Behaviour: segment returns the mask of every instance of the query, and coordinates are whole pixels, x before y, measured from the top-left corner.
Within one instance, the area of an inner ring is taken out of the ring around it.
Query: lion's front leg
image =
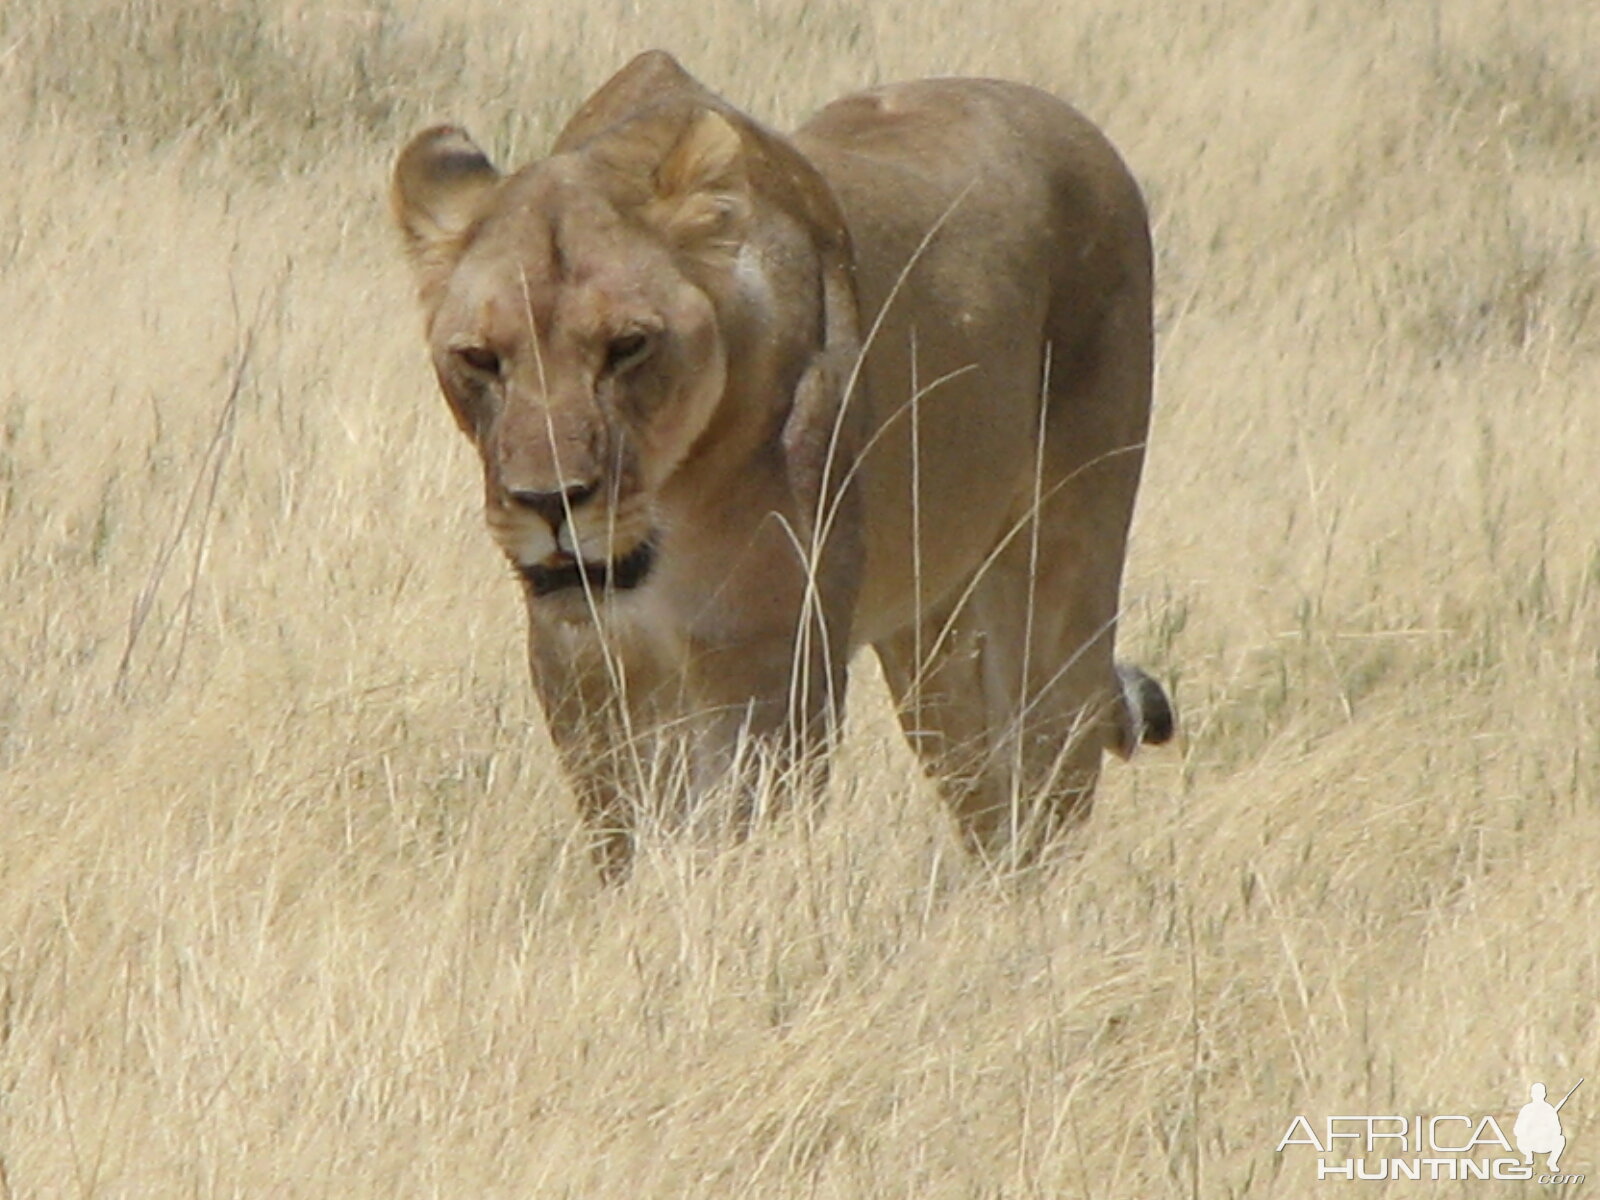
[[[781,810],[795,799],[819,795],[842,701],[843,677],[830,681],[795,670],[794,648],[788,644],[763,647],[746,644],[697,656],[682,679],[644,681],[638,664],[615,658],[599,667],[583,653],[535,635],[531,655],[536,691],[588,834],[589,849],[604,880],[615,883],[627,876],[635,857],[641,828],[661,827],[743,839],[758,819]]]
[[[589,849],[604,880],[615,882],[626,876],[634,858],[640,815],[646,794],[658,783],[661,772],[650,708],[658,700],[659,674],[650,662],[638,660],[591,628],[542,621],[530,603],[529,661],[535,690],[589,837]]]
[[[842,720],[846,680],[847,646],[826,636],[821,621],[809,637],[803,626],[713,649],[702,647],[693,660],[690,689],[699,715],[691,757],[696,808],[701,811],[710,797],[731,800],[731,823],[736,834],[743,837],[756,819],[818,796],[826,782],[829,758]]]

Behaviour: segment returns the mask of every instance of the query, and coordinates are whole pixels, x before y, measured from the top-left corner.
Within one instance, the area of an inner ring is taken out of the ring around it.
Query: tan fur
[[[1165,697],[1150,678],[1111,659],[1121,571],[1148,420],[1151,366],[1150,251],[1139,191],[1102,135],[1068,106],[1035,89],[991,80],[937,80],[879,89],[833,103],[788,139],[758,125],[655,51],[631,62],[577,112],[546,160],[501,177],[458,129],[423,132],[396,163],[393,206],[415,265],[436,371],[453,412],[484,458],[488,526],[524,580],[535,684],[609,871],[625,865],[638,810],[666,761],[680,764],[694,796],[734,770],[751,747],[816,779],[842,707],[847,657],[862,644],[878,649],[911,742],[942,781],[971,845],[1025,859],[1087,812],[1101,756],[1171,732]],[[658,758],[668,740],[686,749],[680,759]]]

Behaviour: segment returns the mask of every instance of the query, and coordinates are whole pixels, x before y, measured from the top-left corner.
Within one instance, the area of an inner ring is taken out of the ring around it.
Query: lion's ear
[[[453,264],[465,234],[478,215],[485,195],[502,177],[464,130],[451,126],[436,126],[416,135],[400,154],[395,165],[391,187],[391,207],[423,283],[441,267]]]
[[[695,113],[654,169],[652,194],[641,216],[675,246],[693,255],[735,254],[745,235],[751,210],[742,136],[732,123],[717,110],[706,108]]]

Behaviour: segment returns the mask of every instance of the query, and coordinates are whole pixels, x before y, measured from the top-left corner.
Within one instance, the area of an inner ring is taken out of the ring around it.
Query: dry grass
[[[1306,1154],[1272,1152],[1295,1112],[1513,1112],[1529,1081],[1600,1077],[1600,746],[1600,410],[1591,396],[1599,358],[1600,96],[1591,67],[1600,14],[1591,4],[1031,0],[978,10],[954,0],[597,2],[559,14],[477,0],[361,3],[10,0],[0,11],[0,113],[10,155],[0,225],[0,1196],[1275,1197],[1318,1193]],[[594,886],[524,680],[518,602],[476,517],[476,469],[427,379],[407,279],[380,204],[389,158],[407,131],[433,117],[461,118],[511,161],[537,152],[559,117],[637,48],[667,44],[725,93],[780,123],[861,82],[931,73],[992,72],[1049,85],[1104,122],[1150,190],[1161,251],[1161,396],[1128,586],[1127,651],[1179,685],[1187,743],[1110,772],[1080,862],[1026,888],[998,886],[966,863],[866,687],[833,806],[813,828],[778,827],[716,856],[668,839],[620,890]],[[1564,1112],[1574,1172],[1600,1162],[1594,1079]],[[1522,1194],[1533,1185],[1471,1184],[1460,1195]],[[1364,1194],[1411,1196],[1428,1185],[1367,1185]]]

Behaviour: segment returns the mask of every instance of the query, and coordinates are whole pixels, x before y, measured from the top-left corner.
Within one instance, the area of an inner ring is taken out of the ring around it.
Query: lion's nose
[[[596,488],[591,484],[571,486],[558,491],[512,490],[508,498],[517,506],[536,513],[545,520],[553,532],[560,529],[569,511],[575,510],[594,495]]]

